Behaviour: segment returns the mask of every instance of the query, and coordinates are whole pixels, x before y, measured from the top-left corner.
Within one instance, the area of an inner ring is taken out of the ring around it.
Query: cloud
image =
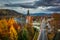
[[[21,4],[5,4],[6,7],[17,7],[28,8],[38,8],[36,6],[32,6],[34,5],[30,3],[21,3],[23,4],[19,3]]]
[[[60,6],[60,0],[38,0],[40,1],[35,1],[35,4],[33,5],[38,6]]]
[[[60,12],[60,7],[56,6],[51,6],[45,7],[47,6],[43,7],[45,6],[41,6],[35,9],[30,9],[32,8],[29,9],[30,13],[49,13]],[[28,9],[28,8],[16,7],[0,7],[0,9],[7,9],[14,10],[21,13],[26,14]]]
[[[11,4],[18,3],[23,3],[32,2],[36,0],[0,0],[0,3],[4,4],[8,3],[7,4],[13,3]]]
[[[0,7],[4,6],[4,4],[0,4]]]
[[[50,9],[54,8],[52,6],[46,7],[47,6],[43,7],[45,6],[41,6],[35,9],[30,9],[30,13],[51,13],[53,12],[46,9],[48,9],[52,8]]]
[[[18,7],[29,8],[36,8],[36,6],[33,6],[35,0],[1,0],[3,1],[0,0],[0,4],[2,4],[6,7]]]
[[[15,3],[11,3],[11,4],[5,4],[6,7],[22,7],[22,8],[37,8],[41,6],[60,6],[60,0],[37,0],[36,2],[35,0],[32,1],[32,0],[29,0],[27,1],[27,0],[24,1],[24,0],[21,0],[22,2],[19,3],[20,2],[16,3],[16,0]],[[30,1],[30,2],[29,2]]]
[[[9,1],[5,0],[0,0],[0,9],[9,9],[14,10],[21,13],[26,14],[28,9],[30,10],[30,13],[47,13],[60,12],[60,0],[7,0]]]
[[[7,9],[14,10],[21,13],[26,14],[28,9],[27,8],[15,7],[0,7],[0,9]],[[41,12],[39,13],[48,12],[46,10],[52,7],[38,7],[40,8],[33,9],[29,9],[30,13],[38,13]]]
[[[53,12],[60,12],[60,7],[52,7],[54,8],[46,9]]]

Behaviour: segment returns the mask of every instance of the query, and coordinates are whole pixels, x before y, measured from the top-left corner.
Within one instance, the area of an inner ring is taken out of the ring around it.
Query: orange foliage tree
[[[56,13],[55,12],[52,16],[54,19],[54,23],[55,25],[54,26],[59,29],[60,27],[60,14]]]

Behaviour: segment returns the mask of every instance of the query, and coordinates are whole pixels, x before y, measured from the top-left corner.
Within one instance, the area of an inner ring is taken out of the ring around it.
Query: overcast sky
[[[30,13],[47,13],[60,12],[60,0],[0,0],[0,9],[9,9],[14,10],[18,12],[26,14],[28,9],[30,10]]]

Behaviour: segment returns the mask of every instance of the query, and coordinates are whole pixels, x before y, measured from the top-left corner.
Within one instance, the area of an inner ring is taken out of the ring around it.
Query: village
[[[22,15],[22,14],[17,15],[17,14],[16,15],[15,14],[11,16],[11,13],[10,16],[6,16],[6,15],[9,15],[7,14],[8,11],[5,12],[5,11],[2,11],[0,10],[0,13],[2,16],[0,16],[0,40],[54,40],[55,39],[55,35],[57,35],[58,36],[59,34],[55,34],[60,32],[60,19],[59,18],[60,18],[60,14],[54,13],[51,16],[32,16],[30,15],[29,10],[27,10],[27,15],[25,16]],[[56,40],[57,40],[57,37]],[[2,14],[1,13],[2,13]],[[4,15],[3,14],[4,14]],[[20,16],[21,15],[21,16]]]

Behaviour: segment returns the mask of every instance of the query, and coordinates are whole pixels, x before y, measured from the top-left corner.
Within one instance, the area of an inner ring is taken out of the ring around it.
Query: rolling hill
[[[0,9],[0,16],[22,16],[20,15],[24,16],[23,15],[22,13],[19,13],[13,10],[7,9]]]

